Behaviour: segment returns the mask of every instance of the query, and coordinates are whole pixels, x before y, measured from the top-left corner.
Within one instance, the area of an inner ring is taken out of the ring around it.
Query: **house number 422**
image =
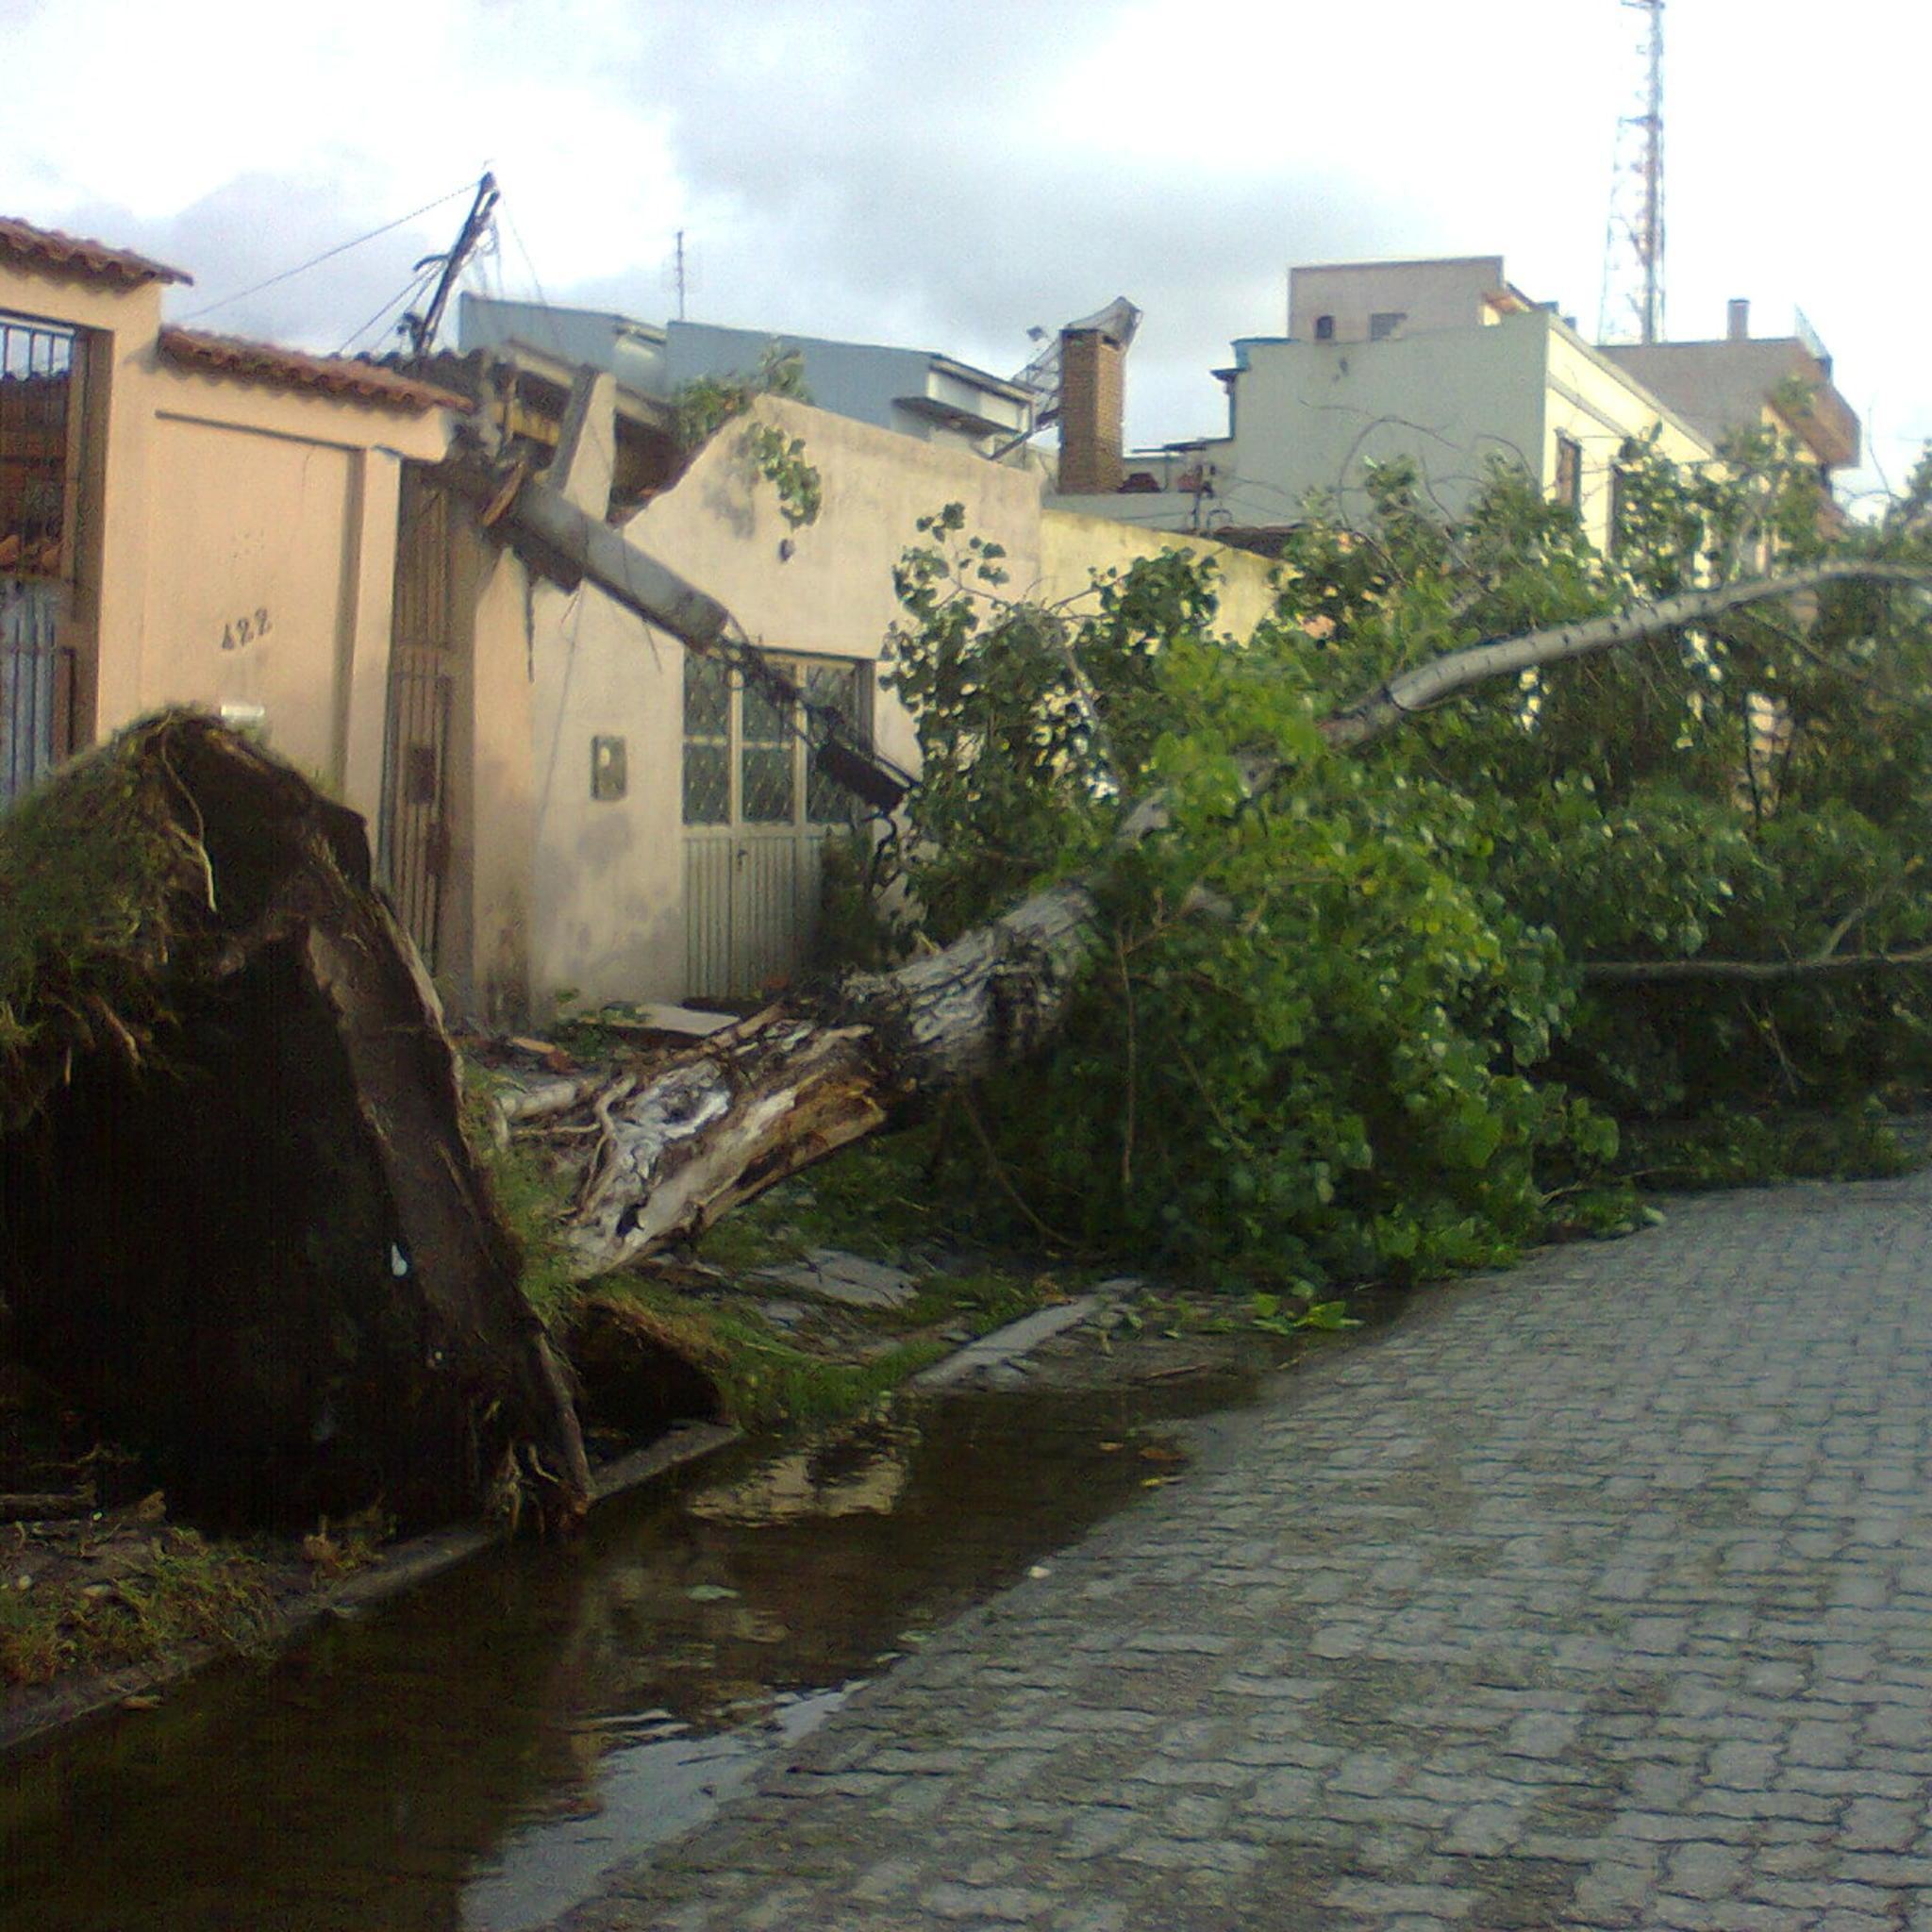
[[[271,625],[269,610],[258,607],[252,614],[243,615],[225,624],[221,641],[221,650],[231,651],[244,647],[269,632]]]

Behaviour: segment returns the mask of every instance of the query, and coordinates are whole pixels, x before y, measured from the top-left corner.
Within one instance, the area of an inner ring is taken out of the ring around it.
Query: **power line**
[[[411,353],[420,359],[431,350],[449,296],[482,239],[500,195],[493,175],[486,171],[477,184],[475,199],[453,247],[446,256],[427,258],[419,267],[440,262],[440,272],[434,293],[425,313],[420,317],[412,313],[405,317],[404,327],[410,338]]]
[[[441,271],[441,261],[433,261],[420,267],[399,293],[391,296],[347,338],[336,354],[346,355],[362,337],[394,311],[404,308],[419,295]]]
[[[298,265],[279,273],[250,287],[222,297],[189,312],[181,320],[192,321],[306,273],[321,264],[409,223],[447,203],[474,191],[474,183],[466,183],[425,205],[351,240],[339,244]]]
[[[565,354],[561,333],[557,325],[552,305],[544,290],[528,249],[508,204],[499,205],[502,217],[508,228],[528,275],[551,339],[549,346],[560,357]]]

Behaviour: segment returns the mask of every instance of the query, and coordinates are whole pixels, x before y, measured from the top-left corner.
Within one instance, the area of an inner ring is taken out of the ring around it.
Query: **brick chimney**
[[[1115,493],[1124,481],[1124,348],[1101,328],[1069,328],[1061,332],[1059,491],[1066,494]]]

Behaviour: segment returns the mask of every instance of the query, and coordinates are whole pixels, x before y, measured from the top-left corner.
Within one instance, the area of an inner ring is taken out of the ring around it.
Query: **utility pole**
[[[479,180],[475,195],[454,247],[444,257],[425,257],[416,264],[419,271],[441,259],[442,266],[432,299],[424,313],[405,315],[402,326],[410,341],[410,355],[420,358],[430,352],[449,298],[463,267],[484,234],[500,194],[492,174],[486,172]]]
[[[1663,128],[1663,16],[1666,0],[1620,0],[1621,6],[1647,16],[1641,111],[1619,118],[1598,329],[1600,341],[1612,340],[1634,320],[1640,342],[1653,343],[1665,339],[1665,216]]]

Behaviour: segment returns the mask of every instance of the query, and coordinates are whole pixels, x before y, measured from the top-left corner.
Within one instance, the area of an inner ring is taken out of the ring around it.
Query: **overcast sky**
[[[1639,110],[1641,15],[1617,0],[413,0],[406,9],[286,8],[250,0],[0,0],[0,65],[11,79],[0,123],[0,210],[153,253],[194,275],[169,312],[207,325],[332,350],[344,346],[454,234],[475,175],[492,168],[505,192],[498,251],[471,271],[474,287],[662,319],[675,302],[666,269],[679,227],[694,256],[693,319],[930,347],[1010,374],[1026,361],[1028,326],[1053,327],[1124,292],[1147,312],[1129,364],[1129,437],[1153,443],[1224,428],[1215,368],[1234,337],[1281,332],[1290,262],[1501,252],[1511,281],[1596,330],[1618,116]],[[1786,333],[1799,305],[1827,343],[1876,462],[1897,481],[1932,430],[1932,375],[1923,348],[1932,262],[1923,240],[1924,102],[1932,18],[1890,0],[1669,0],[1666,67],[1669,329],[1676,338],[1722,335],[1726,297],[1750,296],[1757,333]],[[258,295],[221,299],[432,201],[421,217]]]

